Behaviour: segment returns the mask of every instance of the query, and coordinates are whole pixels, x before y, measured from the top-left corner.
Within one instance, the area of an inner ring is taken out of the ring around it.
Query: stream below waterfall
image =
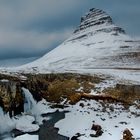
[[[53,113],[49,113],[44,116],[49,117],[50,117],[50,119],[46,121],[43,122],[43,125],[40,126],[39,135],[39,140],[69,140],[69,138],[61,135],[59,134],[58,133],[59,129],[55,128],[54,126],[56,122],[60,121],[60,120],[65,118],[65,113],[67,112],[62,111],[64,112],[59,112],[57,109],[57,111]]]
[[[26,114],[30,113],[35,119],[36,120],[39,116],[43,118],[44,119],[43,124],[40,124],[39,126],[39,130],[31,132],[24,132],[25,129],[21,130],[16,129],[17,127],[16,121],[12,118],[7,114],[4,113],[2,108],[0,106],[0,140],[14,140],[14,137],[29,133],[31,135],[38,135],[39,139],[40,140],[69,140],[69,138],[58,134],[59,129],[58,129],[54,127],[57,122],[65,118],[65,113],[67,113],[68,112],[64,111],[61,112],[55,109],[54,112],[41,113],[41,110],[37,109],[39,108],[37,103],[34,99],[32,95],[27,88],[22,88],[24,97],[24,113]],[[26,124],[26,119],[23,123],[23,119],[20,123],[20,127],[22,128],[27,127],[23,124]],[[22,118],[23,115],[22,114],[20,118]],[[38,122],[35,123],[38,124]],[[31,127],[30,124],[29,126]],[[47,119],[48,118],[50,119]]]

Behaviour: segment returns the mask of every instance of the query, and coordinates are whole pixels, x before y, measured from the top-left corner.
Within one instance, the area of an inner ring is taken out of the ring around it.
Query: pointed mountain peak
[[[105,23],[112,24],[112,19],[107,13],[102,10],[94,8],[90,9],[89,11],[85,16],[81,17],[81,24],[85,23],[86,22],[91,21],[95,24],[93,25],[100,25]]]
[[[77,32],[82,31],[88,28],[92,27],[96,29],[97,27],[99,27],[97,28],[102,27],[103,30],[101,31],[104,31],[104,27],[105,28],[110,25],[114,25],[113,22],[112,18],[105,12],[102,10],[94,8],[90,9],[88,13],[87,13],[83,16],[81,18],[81,22],[77,29],[73,32],[75,33],[79,33]],[[124,34],[126,32],[121,28],[116,26],[116,27],[111,28],[107,30],[109,32],[114,31],[117,33],[115,34],[122,33]]]

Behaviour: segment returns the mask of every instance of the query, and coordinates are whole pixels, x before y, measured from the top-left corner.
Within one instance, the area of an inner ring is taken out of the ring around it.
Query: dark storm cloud
[[[79,6],[84,7],[82,6],[84,5],[80,4],[80,0],[74,1],[76,0],[59,0],[59,2],[56,0],[39,0],[41,1],[35,0],[16,0],[10,1],[6,0],[2,0],[1,2],[0,0],[0,59],[8,58],[29,57],[42,55],[46,52],[57,46],[60,43],[66,39],[72,32],[72,27],[71,29],[72,21],[74,19],[69,19],[70,14],[72,18],[72,11],[77,10]],[[67,24],[68,18],[71,22],[67,25]]]
[[[0,59],[28,57],[40,56],[47,52],[69,37],[72,32],[76,26],[78,26],[81,16],[91,8],[93,7],[102,9],[108,12],[113,18],[116,24],[124,28],[129,35],[140,36],[140,30],[138,29],[140,25],[140,7],[139,9],[140,1],[138,0],[11,0],[13,1],[7,0],[1,0],[0,3]]]

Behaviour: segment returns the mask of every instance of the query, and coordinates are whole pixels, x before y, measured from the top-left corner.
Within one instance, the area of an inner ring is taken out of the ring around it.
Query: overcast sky
[[[132,36],[140,36],[140,0],[0,0],[0,61],[13,58],[14,60],[22,58],[37,57],[44,55],[45,53],[54,48],[59,44],[69,37],[80,21],[80,17],[91,8],[98,8],[102,9],[111,15],[115,23],[126,30],[127,33]]]

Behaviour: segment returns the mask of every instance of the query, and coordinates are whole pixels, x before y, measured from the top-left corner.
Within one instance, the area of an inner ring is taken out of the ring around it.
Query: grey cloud
[[[15,24],[16,28],[21,25],[16,25],[19,24],[24,25],[36,20],[43,19],[48,20],[48,21],[53,19],[57,17],[63,17],[72,12],[78,7],[82,6],[82,3],[80,3],[80,0],[74,1],[76,0],[59,0],[59,3],[58,0],[23,0],[25,1],[21,0],[17,1],[18,0],[13,0],[10,4],[8,3],[9,1],[3,5],[4,4],[0,4],[0,19],[2,22],[3,23],[7,22],[8,25],[10,20],[10,25],[8,26],[14,26]]]
[[[30,57],[35,56],[42,55],[48,51],[52,48],[53,48],[59,43],[66,39],[71,33],[71,30],[65,30],[61,32],[58,32],[47,33],[29,32],[28,31],[22,32],[4,32],[1,34],[0,35],[0,55],[0,59],[8,58],[25,57]]]
[[[64,25],[66,24],[64,20],[66,15],[73,14],[72,12],[77,9],[77,7],[81,6],[81,4],[79,5],[80,0],[74,1],[76,0],[60,0],[59,2],[56,0],[23,0],[16,0],[10,1],[6,0],[2,0],[1,2],[0,0],[0,59],[14,58],[25,57],[39,56],[42,55],[55,47],[60,43],[66,39],[71,33],[73,29],[71,28],[72,22],[68,25]],[[59,16],[60,20],[57,18]]]

